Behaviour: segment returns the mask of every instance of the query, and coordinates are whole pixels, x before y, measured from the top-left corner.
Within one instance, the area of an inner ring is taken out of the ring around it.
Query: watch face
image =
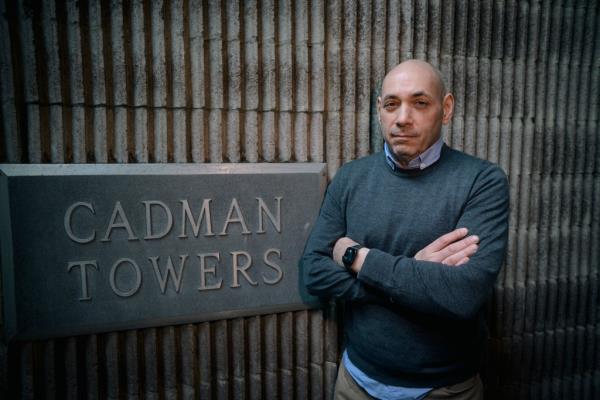
[[[348,247],[350,248],[347,248],[342,258],[343,263],[346,267],[350,267],[354,261],[356,257],[357,251],[358,250],[352,247]]]

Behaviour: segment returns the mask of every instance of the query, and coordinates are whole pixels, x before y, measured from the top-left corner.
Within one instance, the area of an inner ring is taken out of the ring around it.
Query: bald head
[[[441,101],[446,94],[446,90],[441,73],[439,70],[430,64],[424,61],[415,59],[410,59],[399,64],[387,73],[382,83],[382,94],[386,86],[386,82],[401,77],[407,77],[411,79],[417,79],[429,83],[429,86],[433,92],[432,95],[440,96],[439,97]]]

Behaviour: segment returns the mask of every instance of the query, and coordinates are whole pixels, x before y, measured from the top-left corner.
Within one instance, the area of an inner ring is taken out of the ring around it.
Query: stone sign
[[[315,299],[307,295],[299,283],[298,261],[319,209],[326,184],[325,164],[165,164],[97,165],[0,165],[0,209],[3,315],[6,337],[25,340],[218,319],[307,308]]]

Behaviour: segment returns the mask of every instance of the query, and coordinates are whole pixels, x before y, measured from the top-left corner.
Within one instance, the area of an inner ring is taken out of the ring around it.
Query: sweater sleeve
[[[479,312],[488,298],[505,257],[508,235],[509,195],[507,177],[498,166],[490,165],[481,172],[475,180],[456,227],[467,227],[470,234],[476,234],[480,238],[478,251],[471,257],[469,262],[460,266],[451,266],[440,263],[420,261],[404,256],[394,256],[377,249],[370,249],[357,279],[389,298],[393,302],[420,312],[456,319],[471,319]]]
[[[342,167],[328,187],[320,212],[306,244],[304,253],[301,259],[301,268],[305,284],[309,293],[322,298],[336,298],[355,301],[371,299],[375,300],[376,295],[372,293],[373,289],[369,288],[344,267],[337,264],[332,258],[333,248],[337,240],[345,235],[346,231],[345,213],[342,205],[342,198],[344,185],[343,180],[344,169]]]

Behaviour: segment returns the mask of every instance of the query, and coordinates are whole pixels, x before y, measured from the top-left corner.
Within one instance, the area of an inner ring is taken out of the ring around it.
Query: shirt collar
[[[389,148],[387,142],[384,142],[384,149],[387,163],[394,172],[400,169],[418,169],[423,170],[439,160],[442,147],[444,142],[441,136],[438,140],[421,154],[408,162],[408,167],[401,167],[395,156]]]

